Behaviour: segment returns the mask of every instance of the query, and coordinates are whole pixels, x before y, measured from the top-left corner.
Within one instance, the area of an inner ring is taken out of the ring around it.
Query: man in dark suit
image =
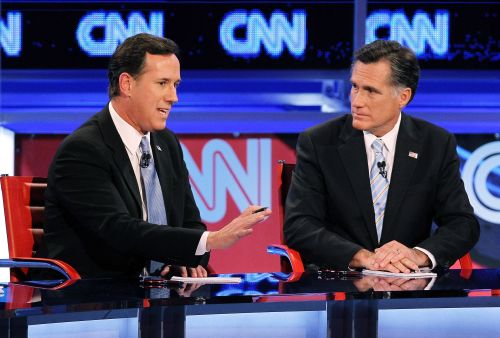
[[[286,243],[300,252],[306,264],[338,269],[363,268],[396,272],[409,272],[423,266],[449,266],[473,247],[479,236],[479,226],[467,197],[460,175],[455,139],[446,131],[425,121],[408,116],[400,111],[412,100],[416,91],[420,70],[415,53],[396,42],[379,40],[365,46],[356,52],[351,73],[351,114],[324,123],[307,130],[299,136],[297,147],[297,162],[286,204],[286,216],[284,231]],[[437,231],[431,232],[433,220],[437,226]]]
[[[171,131],[164,127],[173,104],[178,101],[176,89],[180,81],[180,65],[177,55],[178,49],[174,41],[146,34],[139,34],[125,40],[116,50],[110,60],[108,71],[110,101],[103,110],[92,117],[62,142],[50,167],[46,194],[45,255],[68,262],[84,277],[138,276],[149,259],[166,264],[157,271],[164,275],[175,265],[182,275],[205,276],[209,250],[229,247],[241,238],[251,233],[253,225],[265,219],[271,210],[253,213],[259,206],[251,206],[238,217],[218,231],[208,232],[202,222],[192,194],[188,175],[179,141]]]

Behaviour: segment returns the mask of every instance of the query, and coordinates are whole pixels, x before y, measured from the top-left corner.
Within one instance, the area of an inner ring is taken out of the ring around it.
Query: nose
[[[351,106],[354,107],[362,107],[364,104],[364,97],[362,93],[363,92],[357,91],[359,92],[354,92],[354,90],[351,90],[350,101],[351,99]]]
[[[169,102],[174,103],[178,102],[177,89],[178,88],[174,85],[170,86],[168,92],[165,96],[165,101]]]

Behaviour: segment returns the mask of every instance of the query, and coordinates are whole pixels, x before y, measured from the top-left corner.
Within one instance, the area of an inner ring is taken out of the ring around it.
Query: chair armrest
[[[292,249],[285,245],[277,244],[272,244],[267,247],[267,252],[271,254],[276,254],[281,256],[287,258],[289,262],[293,272],[304,272],[304,266],[300,254],[296,250]]]
[[[54,270],[60,273],[67,279],[81,279],[79,274],[73,267],[66,263],[62,261],[53,259],[42,258],[26,257],[16,257],[9,259],[0,259],[0,267],[19,268],[46,268]]]
[[[206,270],[208,275],[215,274],[216,274],[216,272],[214,268],[209,264],[208,264],[206,268]]]
[[[472,259],[469,252],[462,257],[459,260],[460,265],[461,269],[472,269],[473,267]]]

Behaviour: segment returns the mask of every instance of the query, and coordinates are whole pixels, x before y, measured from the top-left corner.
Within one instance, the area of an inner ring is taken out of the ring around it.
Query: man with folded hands
[[[300,252],[305,264],[312,267],[337,269],[360,268],[408,273],[424,266],[435,267],[448,267],[470,250],[478,240],[480,230],[461,180],[455,138],[447,131],[430,123],[410,116],[402,112],[415,95],[421,70],[414,52],[394,41],[378,40],[362,47],[355,54],[351,72],[351,114],[334,119],[308,129],[299,136],[297,147],[297,161],[286,203],[286,216],[284,231],[286,244]],[[438,229],[432,232],[433,221]]]

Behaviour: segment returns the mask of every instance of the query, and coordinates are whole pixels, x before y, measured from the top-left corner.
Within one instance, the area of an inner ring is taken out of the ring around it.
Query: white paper
[[[174,276],[172,277],[171,277],[170,281],[182,282],[187,283],[210,284],[237,284],[241,282],[241,278],[239,277],[182,277]]]
[[[424,270],[420,272],[402,273],[395,273],[386,271],[372,270],[371,270],[366,269],[362,271],[362,274],[367,275],[371,275],[385,277],[407,278],[432,278],[437,276],[437,274],[428,270]]]

